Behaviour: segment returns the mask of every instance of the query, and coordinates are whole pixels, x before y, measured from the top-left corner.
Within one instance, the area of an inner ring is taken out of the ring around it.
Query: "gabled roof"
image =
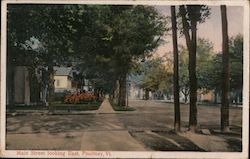
[[[70,67],[54,67],[55,74],[53,75],[60,76],[71,76],[72,78],[72,68]]]

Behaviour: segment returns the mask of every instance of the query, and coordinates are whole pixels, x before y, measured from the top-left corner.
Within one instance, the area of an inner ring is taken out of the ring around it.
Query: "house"
[[[76,88],[74,87],[72,87],[73,79],[73,71],[71,67],[54,67],[54,72],[55,70],[54,77],[55,83],[54,81],[55,92],[61,92],[68,91],[72,92],[76,91]]]
[[[88,91],[92,92],[93,90],[92,86],[89,80],[84,78],[77,79],[76,77],[77,71],[75,70],[71,67],[54,67],[54,72],[55,70],[54,77],[54,81],[55,79],[54,85],[56,94],[58,92],[70,91],[69,92],[83,91]]]

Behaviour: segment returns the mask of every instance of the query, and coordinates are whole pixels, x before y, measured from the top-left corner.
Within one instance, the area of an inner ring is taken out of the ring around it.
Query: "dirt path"
[[[107,98],[105,98],[103,102],[99,108],[96,112],[99,113],[104,113],[102,114],[107,113],[115,113],[115,112],[109,102]]]

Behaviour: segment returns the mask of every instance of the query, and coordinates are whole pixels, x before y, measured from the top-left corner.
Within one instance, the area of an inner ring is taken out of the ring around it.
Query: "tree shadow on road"
[[[77,131],[81,131],[87,128],[93,121],[92,116],[91,118],[89,114],[88,116],[90,117],[85,118],[82,120],[76,116],[72,115],[70,117],[67,115],[60,116],[58,115],[28,115],[24,116],[17,116],[13,117],[9,116],[6,118],[7,122],[6,125],[6,129],[7,133],[40,133],[44,132],[54,134],[57,132]]]

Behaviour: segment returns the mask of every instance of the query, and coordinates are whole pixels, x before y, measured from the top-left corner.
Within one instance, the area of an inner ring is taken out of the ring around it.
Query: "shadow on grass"
[[[120,106],[116,104],[111,100],[109,100],[110,103],[113,109],[113,110],[118,111],[134,111],[137,109],[127,106]]]
[[[92,124],[94,123],[93,118],[94,120],[94,115],[90,115],[84,116],[84,120],[82,120],[82,115],[27,115],[25,116],[17,116],[11,117],[13,116],[7,116],[6,121],[7,121],[6,126],[6,132],[9,133],[16,133],[20,134],[33,133],[44,133],[42,132],[50,133],[53,135],[57,135],[58,132],[64,132],[79,131],[83,130],[87,128]]]
[[[144,145],[148,148],[155,151],[195,151],[204,152],[204,150],[200,148],[187,138],[177,135],[177,134],[170,131],[165,131],[163,132],[149,132],[151,133],[145,132],[130,132],[131,136],[135,138],[136,140]]]

